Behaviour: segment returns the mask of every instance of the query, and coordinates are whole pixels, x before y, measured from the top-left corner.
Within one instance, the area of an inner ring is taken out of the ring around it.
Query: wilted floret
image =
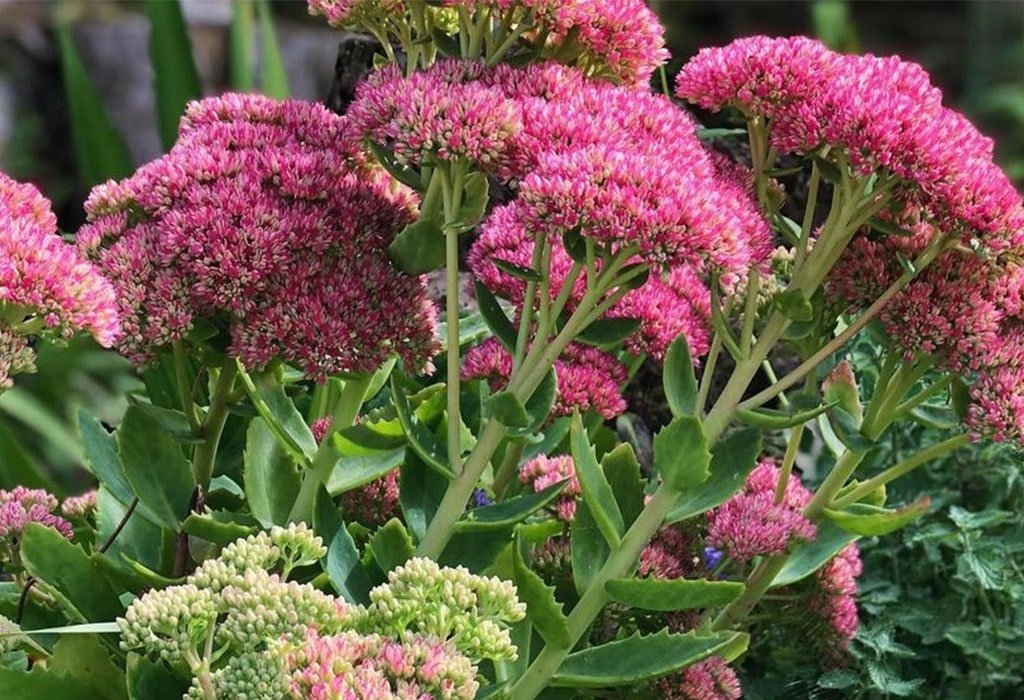
[[[434,351],[434,310],[419,279],[404,275],[391,265],[384,250],[396,233],[413,219],[414,198],[405,190],[394,190],[385,174],[360,165],[338,148],[348,122],[317,105],[248,95],[227,95],[190,104],[183,119],[178,142],[169,154],[142,167],[131,179],[96,187],[86,205],[90,221],[78,234],[78,243],[116,283],[125,333],[119,348],[138,364],[152,360],[158,350],[197,331],[226,334],[230,352],[251,368],[261,368],[278,358],[294,363],[315,379],[335,372],[370,372],[391,354],[398,354],[410,367],[423,368]]]
[[[17,182],[0,172],[0,317],[0,389],[10,388],[12,375],[34,370],[34,354],[27,341],[36,335],[67,340],[80,331],[89,333],[102,345],[111,346],[118,339],[119,325],[113,289],[96,268],[58,236],[56,221],[48,202],[34,186]]]
[[[73,535],[72,527],[69,522],[54,513],[58,507],[58,500],[43,489],[30,489],[17,485],[13,490],[0,490],[0,568],[9,573],[20,572],[21,568],[20,551],[20,543],[25,528],[32,523],[51,528],[70,540]]]

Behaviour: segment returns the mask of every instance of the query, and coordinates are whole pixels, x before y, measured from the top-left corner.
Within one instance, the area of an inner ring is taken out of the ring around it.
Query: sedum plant
[[[1024,226],[1021,198],[992,160],[992,143],[947,106],[923,69],[897,58],[836,54],[811,39],[753,37],[703,51],[680,70],[673,96],[651,93],[647,83],[667,57],[657,19],[640,1],[310,1],[311,13],[376,36],[383,52],[345,115],[293,100],[232,93],[188,103],[168,154],[92,191],[74,247],[57,239],[45,200],[29,187],[4,180],[0,202],[6,376],[31,368],[27,339],[88,331],[135,363],[145,383],[114,430],[83,412],[78,432],[97,492],[64,501],[27,489],[0,492],[0,565],[12,581],[3,583],[0,680],[19,697],[87,691],[118,698],[530,698],[614,693],[622,697],[739,698],[745,653],[781,638],[832,668],[852,662],[862,561],[857,539],[896,531],[928,510],[929,500],[890,503],[886,484],[973,441],[1022,439],[1019,254]],[[653,437],[650,454],[608,427],[628,409],[625,390],[645,365],[660,371],[671,417]],[[863,469],[887,433],[916,420],[943,425],[946,431],[876,474]],[[729,112],[740,126],[717,136],[747,140],[749,164],[726,157],[686,107]],[[827,444],[816,483],[794,468],[802,440],[811,431]],[[808,198],[800,220],[789,219],[783,177],[793,169],[809,172]],[[444,309],[435,310],[423,275],[444,268]],[[870,333],[872,353],[851,352],[851,342]]]

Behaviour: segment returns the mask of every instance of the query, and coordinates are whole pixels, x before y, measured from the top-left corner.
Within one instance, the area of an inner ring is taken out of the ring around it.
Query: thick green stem
[[[198,419],[191,385],[188,375],[188,360],[184,346],[181,341],[177,341],[172,344],[172,352],[176,381],[183,409],[193,435],[200,436],[202,427]]]
[[[548,680],[557,670],[573,647],[583,636],[608,599],[605,590],[606,583],[610,580],[628,575],[635,565],[648,541],[658,530],[668,513],[678,500],[679,492],[662,484],[596,575],[585,593],[569,615],[567,621],[570,644],[563,647],[547,644],[511,690],[511,700],[531,700],[547,687]]]
[[[518,472],[518,468],[524,449],[524,443],[520,441],[515,441],[507,445],[504,457],[493,481],[492,487],[496,499],[500,500]]]
[[[797,455],[805,426],[805,424],[799,424],[792,429],[780,469],[780,474],[774,496],[774,500],[777,504],[781,503],[784,499],[788,484]]]
[[[459,341],[459,219],[462,202],[466,165],[457,163],[452,166],[450,186],[445,186],[444,209],[446,252],[446,318],[448,339],[447,358],[447,449],[449,466],[456,475],[462,471],[462,455],[460,439],[460,371],[461,363]],[[446,178],[442,183],[448,185]]]
[[[873,477],[859,484],[848,493],[837,499],[831,506],[835,508],[843,508],[856,502],[890,482],[905,475],[920,466],[932,460],[954,451],[970,443],[970,436],[966,434],[961,434],[936,444],[893,466]]]
[[[201,427],[203,442],[196,446],[193,457],[193,471],[196,483],[201,494],[205,495],[211,480],[221,435],[228,416],[229,399],[238,369],[235,360],[228,360],[223,366],[218,377],[206,416]]]
[[[291,522],[311,521],[317,490],[321,484],[327,484],[335,464],[336,454],[331,445],[334,433],[353,424],[359,414],[373,375],[368,374],[353,377],[345,381],[344,387],[332,414],[331,421],[312,461],[310,468],[304,472],[298,495],[288,518]]]

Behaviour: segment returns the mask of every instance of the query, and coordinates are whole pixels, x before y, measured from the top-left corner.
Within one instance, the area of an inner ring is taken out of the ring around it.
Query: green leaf
[[[424,274],[445,266],[445,244],[443,228],[439,217],[423,216],[400,231],[387,248],[388,257],[399,269],[411,275]]]
[[[53,451],[54,455],[69,462],[76,463],[81,461],[82,455],[72,431],[61,415],[34,395],[26,390],[16,386],[5,391],[0,396],[0,410],[34,431],[42,438],[42,444]]]
[[[951,407],[924,404],[916,407],[909,413],[909,417],[916,422],[926,427],[941,430],[950,430],[958,426],[962,420]]]
[[[241,92],[251,92],[255,87],[252,62],[253,50],[254,15],[254,4],[248,0],[232,0],[232,19],[229,32],[229,40],[230,58],[229,62],[230,84],[232,89]]]
[[[712,456],[708,449],[707,442],[700,420],[695,416],[681,416],[674,419],[654,436],[653,442],[654,452],[654,466],[664,482],[676,490],[683,491],[704,483],[709,477],[709,468]]]
[[[172,436],[179,442],[186,444],[200,444],[204,439],[195,435],[184,412],[179,410],[155,405],[137,396],[130,395],[126,398],[130,404],[139,408],[155,419],[163,431]]]
[[[586,263],[586,243],[578,227],[564,232],[562,241],[564,248],[574,262],[582,263]]]
[[[92,688],[83,685],[76,679],[50,670],[38,663],[29,671],[0,666],[0,686],[3,690],[3,700],[38,700],[56,698],[63,700],[97,700],[97,696]]]
[[[666,522],[673,523],[696,516],[721,504],[739,489],[756,465],[761,449],[761,436],[759,430],[748,428],[734,433],[717,443],[711,450],[712,455],[710,469],[711,474],[707,481],[699,486],[685,491],[667,517]]]
[[[834,523],[824,520],[818,523],[818,535],[814,541],[801,543],[794,548],[783,568],[772,583],[772,587],[779,587],[794,583],[812,574],[849,544],[859,538],[855,535],[847,532]]]
[[[632,524],[644,507],[644,484],[640,474],[640,467],[632,446],[627,443],[622,443],[604,455],[601,462],[602,469],[614,494],[627,527]]]
[[[366,145],[381,165],[398,181],[418,191],[422,191],[423,183],[419,173],[411,168],[396,161],[392,154],[382,145],[372,141],[367,141]],[[442,235],[439,220],[436,224],[440,235]]]
[[[398,468],[402,464],[406,452],[405,448],[398,448],[365,455],[348,456],[342,455],[335,466],[328,480],[327,487],[330,494],[335,495],[351,490],[375,480]]]
[[[431,29],[431,38],[432,42],[439,52],[444,56],[455,57],[461,57],[461,49],[459,41],[456,37],[448,34],[434,25]]]
[[[697,409],[698,385],[695,376],[694,365],[685,333],[680,333],[670,345],[665,357],[663,376],[664,390],[668,404],[673,416],[696,415]]]
[[[608,543],[613,547],[617,546],[625,529],[623,518],[610,486],[598,462],[593,448],[590,444],[580,415],[576,413],[573,417],[570,432],[571,450],[577,476],[583,497],[589,506],[594,519]]]
[[[884,234],[902,237],[911,237],[915,235],[914,233],[889,221],[876,217],[872,217],[868,222],[869,227],[879,232]]]
[[[413,543],[402,522],[396,518],[392,518],[383,526],[376,531],[370,540],[369,546],[373,553],[375,560],[384,572],[388,572],[400,566],[414,556],[415,550]]]
[[[131,652],[127,659],[127,685],[129,697],[133,700],[180,700],[187,691],[189,683],[171,672],[163,663],[150,661],[145,657]]]
[[[523,267],[501,259],[494,258],[490,260],[498,269],[516,278],[534,282],[542,282],[543,276],[538,272],[530,268]]]
[[[263,418],[253,418],[247,431],[243,474],[246,496],[253,516],[265,527],[287,524],[289,515],[299,491],[301,479],[290,456],[286,452]]]
[[[137,406],[129,406],[116,435],[119,458],[133,492],[152,512],[159,524],[175,532],[186,513],[196,484],[190,466],[177,442],[161,430],[158,421]]]
[[[809,410],[795,411],[784,411],[764,408],[748,409],[738,409],[735,414],[737,420],[747,425],[762,429],[777,430],[794,427],[805,423],[825,413],[838,405],[837,400],[827,404],[823,404]]]
[[[27,573],[48,585],[81,620],[112,620],[124,612],[116,594],[94,564],[80,547],[71,543],[55,530],[36,524],[29,524],[25,529],[21,545],[21,557]]]
[[[781,314],[792,321],[801,322],[808,322],[812,320],[814,316],[814,310],[811,303],[800,289],[789,289],[775,294],[774,303],[775,306]]]
[[[726,646],[745,639],[747,635],[729,632],[700,635],[694,632],[675,635],[663,630],[653,635],[641,636],[637,633],[627,638],[573,653],[568,656],[551,679],[552,686],[596,688],[618,688],[659,677],[707,659]]]
[[[839,184],[842,180],[842,171],[835,163],[815,154],[812,158],[813,162],[817,165],[824,179],[831,184]]]
[[[971,402],[969,392],[969,388],[962,378],[958,377],[954,377],[951,381],[949,391],[951,408],[961,422],[966,418],[968,408]]]
[[[591,323],[577,336],[575,340],[586,344],[603,347],[612,346],[619,344],[634,333],[640,325],[640,319],[634,318],[601,318]]]
[[[96,89],[86,71],[74,42],[70,26],[58,26],[56,30],[67,102],[67,112],[70,117],[76,162],[82,185],[91,186],[109,179],[119,179],[130,175],[134,169],[128,150],[120,136],[113,127],[103,107]]]
[[[151,63],[154,73],[154,86],[158,127],[163,147],[169,150],[177,138],[179,120],[188,101],[201,97],[202,93],[198,72],[194,61],[190,39],[179,2],[175,0],[147,0],[145,6],[150,25],[149,44]]]
[[[695,580],[679,579],[630,578],[609,580],[604,588],[612,600],[638,609],[661,611],[674,611],[723,606],[738,598],[744,590],[744,584],[740,582],[699,579]]]
[[[391,382],[392,396],[397,415],[408,440],[409,445],[416,454],[429,466],[448,479],[454,478],[447,461],[447,456],[445,448],[431,432],[419,420],[416,414],[410,410],[408,398],[396,378],[392,375]]]
[[[371,584],[355,544],[331,498],[321,487],[317,494],[314,510],[314,529],[328,545],[328,550],[323,566],[335,590],[351,603],[367,603]]]
[[[492,333],[507,350],[514,350],[517,339],[517,331],[494,295],[477,279],[474,283],[475,294],[480,312]]]
[[[11,489],[19,485],[29,488],[41,488],[52,492],[57,490],[54,483],[23,447],[20,441],[4,422],[0,422],[0,489]]]
[[[253,376],[239,366],[239,375],[250,399],[260,416],[281,444],[296,462],[309,465],[318,448],[316,440],[302,416],[285,392],[284,387],[271,372]]]
[[[78,681],[82,686],[91,689],[95,698],[104,698],[108,700],[123,700],[127,698],[124,672],[112,663],[106,648],[95,635],[76,634],[64,636],[56,643],[48,666],[51,671],[63,674]]]
[[[288,98],[290,94],[287,74],[278,43],[274,27],[273,19],[268,0],[257,0],[257,12],[259,20],[262,76],[262,92],[268,96],[280,99]]]
[[[477,225],[484,217],[489,199],[489,181],[487,175],[481,172],[472,172],[465,178],[462,203],[460,209],[458,222],[462,230],[468,230]]]
[[[531,425],[532,421],[520,399],[512,391],[502,391],[489,396],[485,403],[491,416],[498,421],[507,426],[517,428],[525,428]]]
[[[405,521],[410,529],[418,539],[422,539],[428,525],[434,516],[447,488],[448,482],[437,470],[430,467],[412,450],[407,450],[404,463],[401,468],[399,484],[399,500]]]
[[[586,502],[578,502],[570,530],[571,561],[574,585],[581,596],[590,586],[597,573],[605,563],[611,550]]]
[[[836,438],[850,451],[860,453],[866,452],[874,447],[875,442],[863,435],[854,417],[841,408],[835,407],[828,415],[828,422]]]
[[[455,526],[457,531],[467,531],[505,528],[516,524],[552,502],[567,485],[568,480],[563,480],[546,488],[539,492],[529,493],[490,505],[468,511]]]
[[[545,642],[559,648],[568,648],[572,642],[568,630],[567,619],[560,603],[556,600],[554,587],[546,585],[542,578],[530,569],[525,562],[524,555],[526,544],[518,534],[512,549],[516,588],[520,599],[526,604],[529,618],[531,622]]]
[[[512,527],[469,532],[458,531],[453,534],[438,561],[443,566],[464,566],[474,573],[479,573],[488,569],[503,551],[512,544]]]
[[[557,395],[557,380],[554,369],[550,369],[544,376],[540,383],[525,404],[525,410],[529,418],[528,424],[522,428],[512,428],[508,431],[509,437],[525,437],[533,434],[542,427],[549,417]]]
[[[250,517],[224,511],[212,511],[200,514],[192,513],[182,522],[182,531],[191,535],[208,541],[220,546],[225,546],[234,542],[239,539],[256,533],[260,529]]]
[[[913,503],[895,510],[859,503],[855,503],[842,510],[826,509],[824,514],[827,519],[833,522],[846,531],[861,536],[882,536],[903,528],[911,522],[928,512],[931,502],[929,496],[923,496]]]

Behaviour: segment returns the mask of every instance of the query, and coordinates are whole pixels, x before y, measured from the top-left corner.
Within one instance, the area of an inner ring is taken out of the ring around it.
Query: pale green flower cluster
[[[444,640],[450,640],[459,651],[475,661],[486,658],[494,660],[515,660],[517,648],[512,644],[507,624],[523,619],[527,608],[518,599],[515,585],[495,577],[484,577],[473,574],[463,567],[443,568],[428,558],[415,558],[389,573],[388,582],[373,589],[370,594],[371,604],[359,618],[361,630],[388,635],[398,635],[407,630]]]
[[[150,592],[132,603],[124,617],[118,620],[122,635],[121,646],[127,650],[139,650],[157,656],[173,665],[184,662],[194,669],[213,653],[219,658],[227,653],[253,649],[274,638],[299,639],[309,626],[328,631],[341,629],[347,607],[344,603],[305,584],[285,580],[288,574],[295,567],[314,563],[325,551],[321,541],[303,524],[273,530],[240,540],[224,548],[220,556],[205,562],[181,585]],[[282,574],[269,572],[280,567]]]

